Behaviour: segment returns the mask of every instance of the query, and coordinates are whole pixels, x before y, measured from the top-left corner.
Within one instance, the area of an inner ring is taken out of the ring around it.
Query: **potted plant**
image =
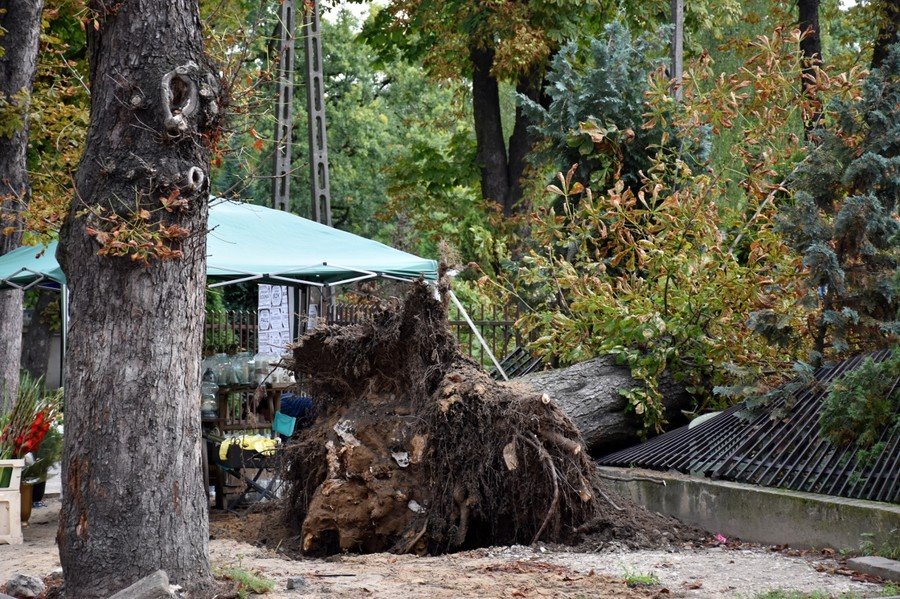
[[[53,422],[48,430],[37,451],[33,452],[34,462],[25,468],[22,475],[25,483],[32,485],[32,501],[36,503],[41,501],[44,495],[49,470],[61,461],[63,438],[60,422]]]
[[[23,371],[20,380],[19,391],[14,405],[11,411],[0,419],[0,459],[22,459],[28,454],[37,451],[48,432],[61,406],[62,398],[62,390],[48,393],[44,386],[42,377],[35,379]],[[23,481],[21,488],[23,499],[23,521],[27,521],[24,515],[29,515],[32,506],[31,495],[31,485]],[[12,473],[11,468],[0,469],[0,488],[9,486],[9,479]]]

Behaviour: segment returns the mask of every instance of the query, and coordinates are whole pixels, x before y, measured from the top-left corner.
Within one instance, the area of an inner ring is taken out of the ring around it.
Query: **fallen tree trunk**
[[[533,388],[536,392],[548,394],[573,421],[584,439],[589,452],[594,455],[602,455],[638,442],[642,423],[633,412],[627,410],[627,399],[618,392],[641,385],[631,377],[628,367],[618,366],[612,356],[603,356],[567,367],[525,375],[514,380]],[[670,424],[679,424],[685,420],[681,410],[690,408],[691,398],[683,387],[667,376],[662,382],[660,389],[665,407],[666,418]]]
[[[289,456],[285,477],[291,484],[287,510],[306,554],[391,551],[435,554],[482,546],[519,543],[575,541],[584,530],[608,539],[648,538],[647,529],[672,525],[604,491],[575,425],[550,398],[525,386],[495,382],[469,358],[461,354],[446,321],[446,307],[433,298],[434,289],[421,284],[413,290],[402,309],[385,309],[369,323],[344,327],[323,327],[304,337],[294,350],[295,370],[309,381],[318,416]]]

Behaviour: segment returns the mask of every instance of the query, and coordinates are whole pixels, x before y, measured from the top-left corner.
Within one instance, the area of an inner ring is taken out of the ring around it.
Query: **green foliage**
[[[31,199],[24,215],[26,230],[31,241],[46,242],[54,238],[71,201],[73,177],[82,151],[89,119],[89,93],[86,83],[87,79],[86,42],[81,22],[83,3],[72,0],[47,0],[42,14],[40,46],[29,116],[29,139],[27,161],[32,192]]]
[[[548,59],[566,43],[595,36],[609,23],[618,18],[635,31],[653,31],[660,25],[670,22],[668,5],[635,0],[590,2],[584,0],[524,1],[469,2],[465,0],[391,0],[366,27],[365,36],[382,57],[402,56],[423,62],[430,73],[440,77],[468,76],[470,72],[469,51],[471,47],[491,48],[496,56],[493,73],[499,80],[516,81],[520,76],[544,69]],[[688,28],[721,36],[722,27],[740,18],[741,4],[735,0],[716,2],[692,2],[685,5],[685,21]]]
[[[21,371],[16,399],[8,413],[0,414],[0,459],[18,459],[38,449],[46,435],[52,428],[58,414],[63,406],[63,389],[52,391],[46,389],[43,377],[34,378],[26,371]],[[7,396],[7,390],[3,388],[0,393]]]
[[[24,117],[27,112],[30,99],[30,95],[26,89],[23,89],[9,97],[0,96],[0,136],[11,138],[15,133],[21,129],[24,124]]]
[[[657,128],[644,129],[644,97],[648,90],[650,74],[663,63],[669,36],[663,31],[644,34],[634,40],[627,26],[618,21],[606,27],[604,36],[590,40],[585,48],[573,42],[566,45],[553,58],[546,79],[546,91],[551,101],[547,109],[523,95],[518,96],[522,107],[535,125],[535,131],[548,142],[545,151],[534,156],[536,160],[550,160],[557,170],[566,170],[571,164],[578,164],[577,181],[597,189],[606,189],[615,181],[622,179],[628,187],[640,185],[640,172],[649,169],[653,152],[652,147],[660,145],[660,133]]]
[[[250,593],[257,594],[264,594],[270,592],[276,587],[273,581],[248,571],[238,566],[230,566],[222,569],[216,572],[216,576],[232,581],[236,583],[238,596],[242,599],[246,599]]]
[[[206,289],[206,307],[203,346],[204,356],[221,351],[237,351],[238,335],[229,327],[229,321],[224,299],[224,292],[219,289]]]
[[[830,391],[823,405],[820,423],[822,434],[838,445],[856,444],[863,448],[872,448],[871,457],[877,457],[881,452],[877,450],[876,443],[885,430],[900,429],[900,390],[895,388],[900,377],[900,350],[895,349],[890,358],[879,363],[867,358],[859,367],[832,384]],[[858,458],[864,461],[868,454],[861,456],[857,454]]]
[[[882,69],[873,70],[866,80],[858,97],[836,100],[829,105],[821,128],[812,133],[812,149],[808,159],[798,166],[789,182],[794,202],[780,216],[779,229],[797,252],[803,255],[808,284],[807,303],[815,307],[816,333],[813,360],[821,360],[826,352],[838,356],[847,352],[886,346],[900,334],[900,288],[897,284],[896,275],[900,259],[900,111],[900,43],[893,47]]]
[[[478,170],[474,162],[475,144],[467,86],[461,81],[435,81],[428,78],[420,65],[399,58],[381,59],[359,34],[360,22],[346,10],[321,23],[323,43],[332,203],[335,226],[427,256],[436,256],[441,240],[462,251],[464,260],[480,260],[486,252],[478,250],[493,231],[489,212],[485,210],[478,189]],[[271,111],[245,117],[245,131],[232,137],[213,176],[215,190],[219,194],[265,204],[270,202],[270,180],[258,175],[267,174],[271,166],[269,143],[273,128]],[[293,211],[303,216],[310,216],[308,150],[301,133],[306,127],[306,95],[300,80],[295,91],[295,168],[292,180]]]
[[[624,570],[623,579],[629,587],[642,586],[652,586],[660,584],[660,578],[651,572],[644,573],[626,568]]]
[[[664,424],[659,384],[667,370],[699,397],[708,396],[708,389],[727,380],[721,365],[733,361],[758,371],[777,362],[777,355],[744,326],[745,315],[755,304],[768,299],[765,288],[756,283],[779,275],[791,257],[780,248],[777,239],[759,231],[760,258],[743,265],[726,253],[720,233],[722,216],[710,196],[716,191],[708,177],[691,175],[691,183],[677,192],[663,182],[673,174],[662,162],[636,194],[619,184],[599,199],[586,191],[574,202],[567,179],[562,179],[563,214],[558,217],[551,207],[532,222],[534,242],[547,249],[531,251],[518,273],[517,288],[534,310],[522,319],[527,332],[537,335],[532,347],[538,352],[569,364],[600,354],[613,354],[630,367],[632,376],[644,386],[623,392],[631,407],[652,430]],[[670,165],[675,169],[685,169],[683,163]]]
[[[521,321],[535,351],[551,361],[568,364],[602,354],[616,355],[642,385],[622,393],[650,430],[663,426],[660,383],[666,372],[686,386],[702,406],[720,405],[760,391],[759,382],[776,387],[773,373],[782,372],[804,347],[805,309],[798,303],[800,258],[787,247],[773,226],[777,194],[802,152],[803,141],[777,137],[793,120],[814,109],[800,88],[799,33],[779,29],[774,36],[759,38],[743,66],[730,75],[717,75],[705,56],[689,66],[685,79],[683,104],[675,104],[669,95],[669,83],[660,72],[649,78],[642,107],[645,129],[659,131],[659,144],[647,145],[647,164],[633,189],[620,179],[608,190],[596,195],[575,178],[575,167],[548,189],[555,199],[529,218],[532,243],[520,264],[500,284],[532,310]],[[700,161],[708,134],[734,131],[731,165],[718,171]],[[595,147],[587,159],[608,161],[614,173],[624,157],[622,138]],[[822,93],[840,97],[854,86],[849,77],[823,78]],[[771,345],[748,326],[749,314],[779,333],[781,345]],[[740,203],[732,200],[733,189],[742,190]],[[779,314],[778,319],[762,315],[766,310]],[[618,63],[606,69],[628,68]]]
[[[415,60],[421,60],[430,72],[440,77],[467,76],[470,72],[469,51],[471,47],[490,47],[496,56],[494,74],[500,79],[513,80],[545,63],[552,51],[586,27],[591,27],[602,14],[611,14],[610,5],[603,6],[586,0],[526,1],[469,2],[465,0],[394,0],[377,13],[366,29],[366,37],[382,56],[400,55]]]
[[[63,441],[63,435],[59,426],[61,422],[51,425],[38,449],[34,454],[35,462],[23,470],[22,476],[27,481],[45,481],[50,468],[59,463],[62,457]]]

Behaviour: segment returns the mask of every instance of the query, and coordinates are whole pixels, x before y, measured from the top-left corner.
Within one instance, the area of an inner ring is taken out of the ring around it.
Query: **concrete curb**
[[[894,582],[900,582],[900,562],[890,559],[878,556],[865,556],[853,558],[847,560],[847,566],[855,571],[876,576]]]
[[[606,484],[622,495],[654,511],[673,516],[684,522],[708,531],[764,544],[787,545],[798,548],[814,548],[829,547],[845,550],[858,550],[862,541],[881,545],[900,533],[900,505],[799,492],[642,469],[600,467],[599,471]]]

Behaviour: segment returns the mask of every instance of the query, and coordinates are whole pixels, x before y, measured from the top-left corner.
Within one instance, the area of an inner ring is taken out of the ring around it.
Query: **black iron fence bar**
[[[204,328],[204,349],[206,353],[214,353],[241,350],[254,353],[258,350],[257,339],[258,327],[257,312],[253,310],[208,312]],[[515,324],[521,314],[517,308],[473,306],[471,312],[473,322],[492,351],[500,359],[517,347],[518,337]],[[481,364],[488,366],[490,362],[483,347],[476,340],[475,336],[454,306],[449,315],[449,324],[462,350]],[[356,324],[371,320],[376,312],[373,307],[345,304],[337,304],[326,314],[317,315],[320,321],[341,325]],[[291,316],[298,328],[294,336],[299,337],[306,330],[307,314],[296,313]]]

